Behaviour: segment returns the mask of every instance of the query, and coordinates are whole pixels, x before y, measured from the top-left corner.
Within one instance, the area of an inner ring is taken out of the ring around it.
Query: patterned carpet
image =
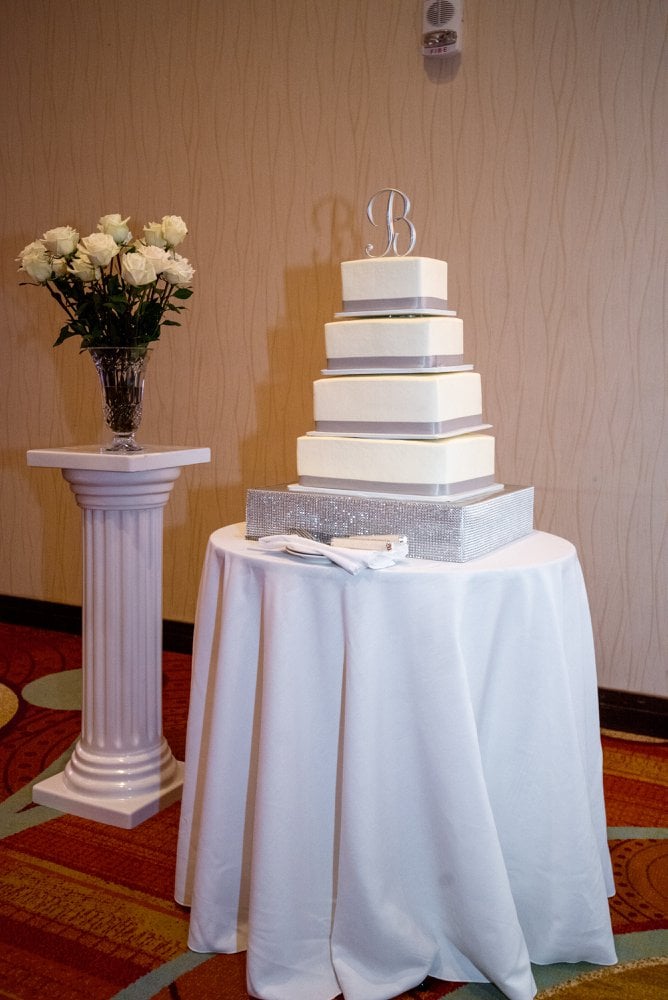
[[[174,862],[179,812],[178,802],[130,832],[64,815],[31,803],[31,783],[61,769],[79,732],[81,642],[76,636],[0,624],[0,998],[27,1000],[246,1000],[244,955],[197,955],[187,950],[188,912],[173,901]],[[540,1000],[594,1000],[664,1000],[668,995],[668,742],[604,734],[605,786],[611,848],[617,889],[611,908],[620,965],[603,969],[587,965],[534,967]],[[164,654],[164,733],[176,757],[183,758],[190,668],[189,656]],[[502,1000],[502,994],[492,985],[454,984],[432,979],[401,997],[417,1000]]]

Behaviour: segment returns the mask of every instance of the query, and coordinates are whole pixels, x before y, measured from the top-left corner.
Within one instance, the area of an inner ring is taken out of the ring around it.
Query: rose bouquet
[[[42,237],[24,248],[17,259],[21,268],[33,281],[21,283],[44,285],[68,316],[68,321],[62,328],[54,346],[73,336],[81,336],[81,349],[108,347],[143,347],[159,338],[162,326],[179,326],[173,317],[185,308],[178,303],[193,295],[190,286],[195,271],[187,260],[174,250],[187,235],[187,228],[180,216],[164,216],[160,223],[152,222],[143,228],[143,238],[134,239],[127,225],[129,218],[123,219],[118,213],[101,216],[96,232],[83,238],[70,225],[47,230]]]

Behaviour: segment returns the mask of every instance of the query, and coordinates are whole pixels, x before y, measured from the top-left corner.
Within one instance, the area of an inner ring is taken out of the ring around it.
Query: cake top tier
[[[378,257],[342,262],[341,266],[343,301],[343,312],[349,314],[358,314],[368,312],[391,314],[414,312],[438,314],[448,310],[447,295],[447,262],[432,258],[403,256],[405,257]]]

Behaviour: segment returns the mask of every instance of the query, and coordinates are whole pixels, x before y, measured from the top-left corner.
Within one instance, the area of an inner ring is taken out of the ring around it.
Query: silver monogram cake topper
[[[410,254],[415,245],[416,239],[415,227],[408,217],[411,205],[408,196],[397,189],[391,188],[385,188],[373,195],[369,200],[366,213],[369,220],[375,228],[380,224],[374,221],[374,206],[377,200],[383,195],[387,195],[385,210],[385,223],[387,231],[387,243],[382,254],[373,254],[374,244],[368,244],[365,249],[366,256],[372,257],[389,255],[390,251],[396,256],[404,256]],[[395,228],[395,223],[405,223],[409,238],[407,249],[401,254],[398,249],[399,234]],[[395,214],[395,198],[402,199],[403,207],[399,214]]]

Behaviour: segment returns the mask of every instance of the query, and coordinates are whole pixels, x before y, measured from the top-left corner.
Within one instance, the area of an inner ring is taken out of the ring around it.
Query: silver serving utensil
[[[317,538],[314,534],[306,529],[294,527],[289,528],[289,533],[294,535],[308,540],[320,542],[321,540]],[[329,542],[322,542],[322,544],[329,544]]]

